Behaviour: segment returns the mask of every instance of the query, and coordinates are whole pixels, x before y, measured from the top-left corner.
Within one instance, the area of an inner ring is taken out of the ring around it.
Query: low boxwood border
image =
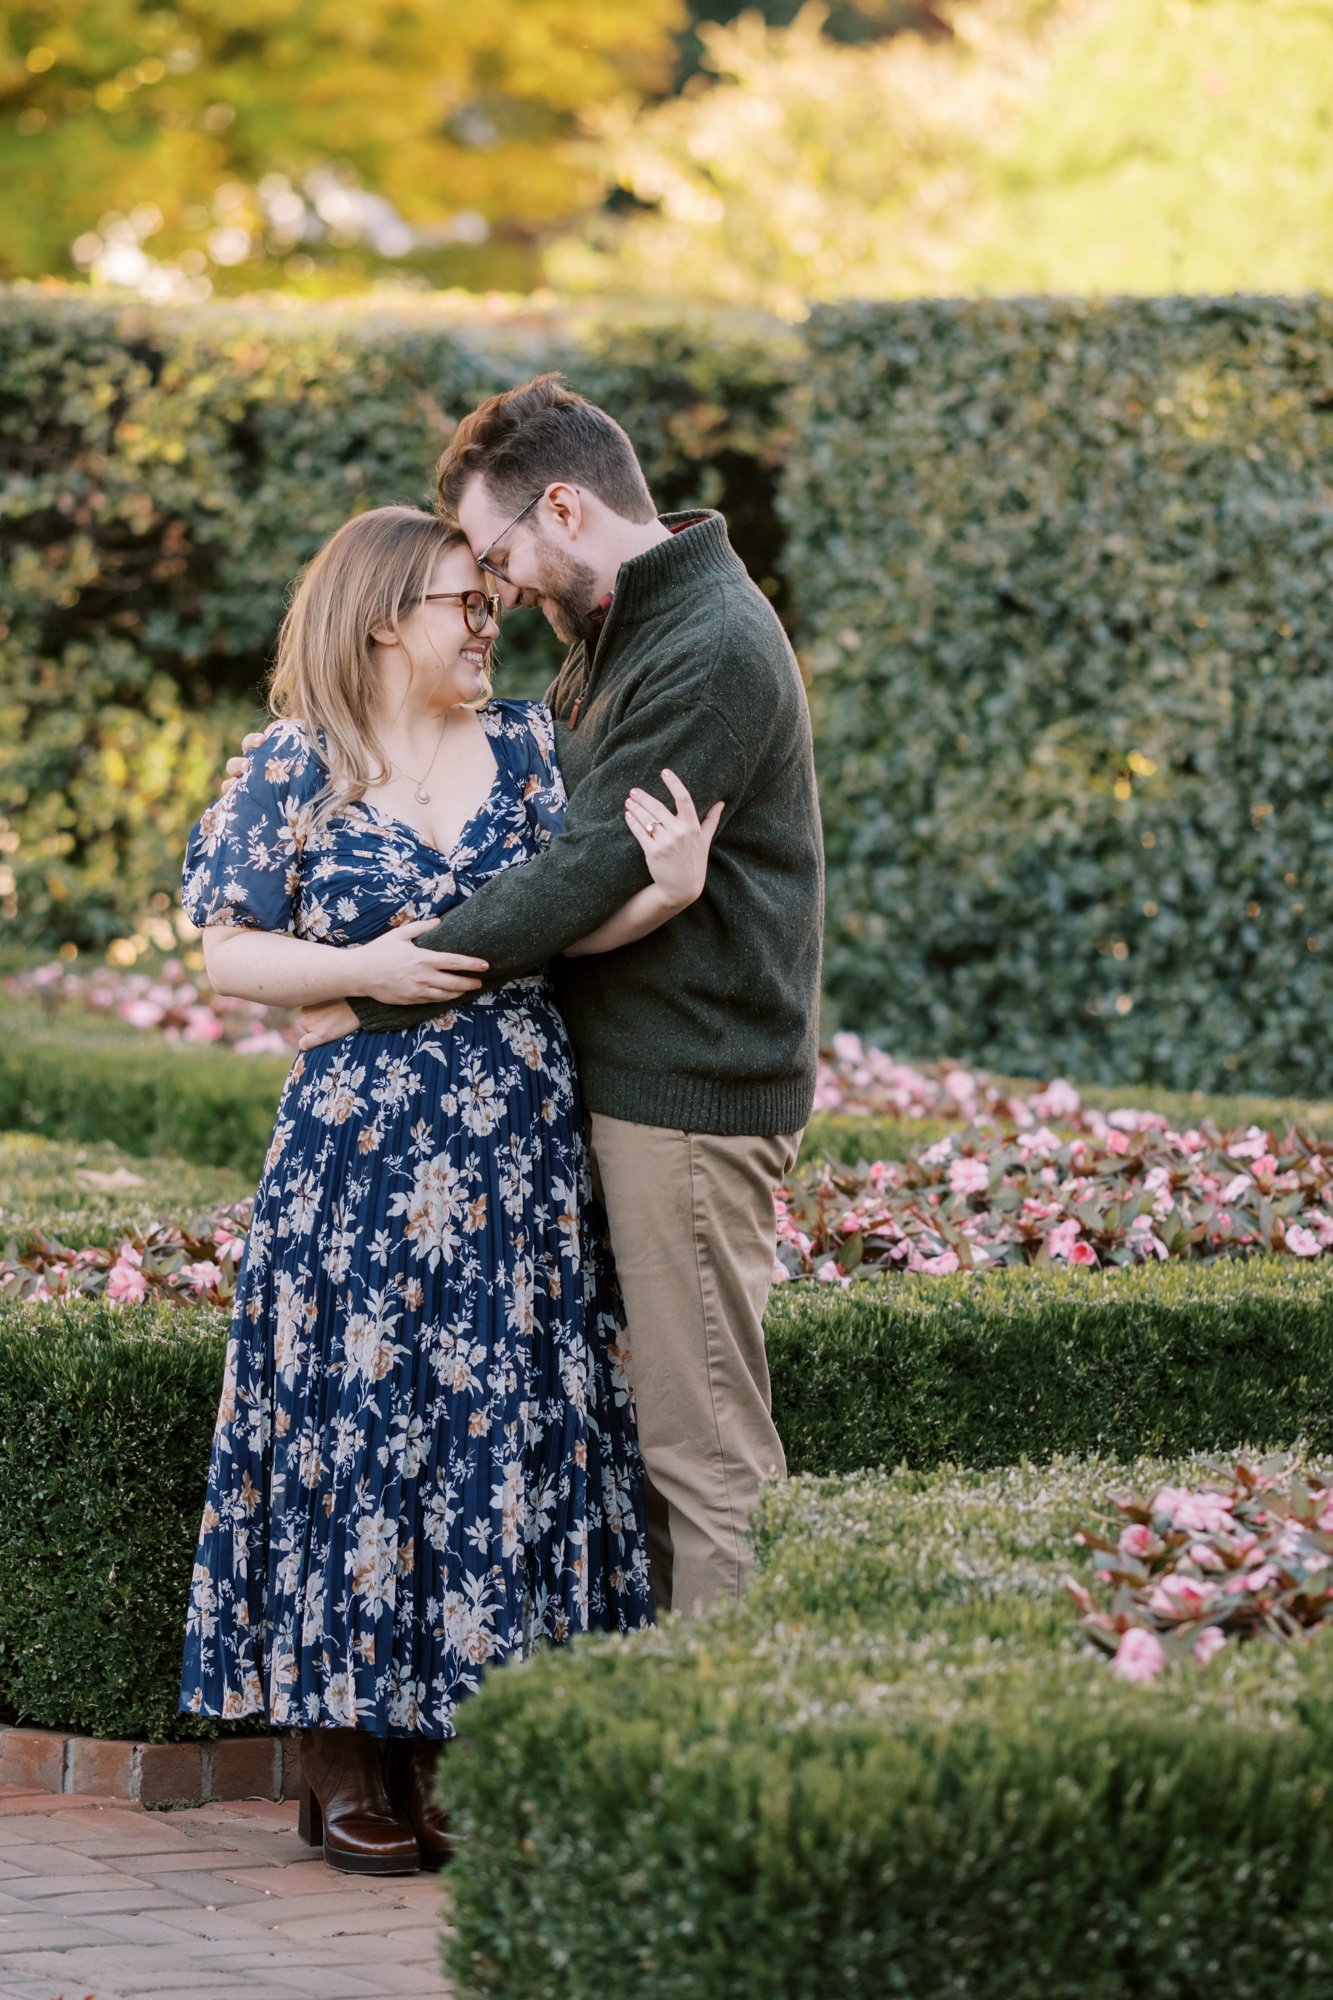
[[[1333,1974],[1328,1788],[1333,1782],[1333,1635],[1291,1654],[1263,1644],[1141,1687],[1121,1685],[1083,1642],[1060,1588],[1061,1569],[1087,1563],[1069,1541],[1123,1471],[1105,1463],[1027,1467],[996,1475],[877,1476],[797,1484],[768,1496],[758,1526],[761,1572],[743,1604],[627,1642],[596,1642],[495,1674],[461,1716],[461,1743],[444,1761],[444,1792],[460,1836],[444,1962],[461,2000],[567,2000],[632,1990],[659,2000],[888,2000],[894,1995],[986,2000],[1241,2000],[1258,1991],[1314,2000]],[[1160,1463],[1122,1473],[1137,1485],[1190,1470]]]
[[[777,1290],[766,1321],[776,1414],[794,1473],[848,1471],[861,1466],[999,1465],[1055,1452],[1118,1454],[1283,1446],[1304,1438],[1314,1450],[1333,1450],[1333,1269],[1259,1264],[1147,1268],[1115,1275],[1006,1272],[980,1280],[887,1279],[851,1291],[795,1284]],[[181,1628],[225,1351],[223,1314],[169,1305],[123,1309],[94,1298],[62,1308],[0,1301],[0,1684],[0,1705],[11,1720],[151,1739],[195,1733],[175,1711]]]

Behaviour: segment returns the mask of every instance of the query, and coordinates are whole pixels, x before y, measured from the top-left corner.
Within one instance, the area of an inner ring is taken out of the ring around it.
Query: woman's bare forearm
[[[637,941],[664,925],[686,905],[672,899],[654,882],[639,891],[608,919],[587,935],[566,947],[563,955],[572,957],[604,953]]]
[[[280,1007],[316,1006],[362,990],[358,948],[322,944],[281,934],[231,926],[209,926],[201,936],[208,979],[218,993]]]

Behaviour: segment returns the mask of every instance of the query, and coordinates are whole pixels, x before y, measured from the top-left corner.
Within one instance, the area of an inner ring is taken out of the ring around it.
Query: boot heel
[[[323,1816],[319,1801],[306,1779],[301,1777],[298,1787],[298,1836],[308,1846],[322,1848],[324,1839]]]

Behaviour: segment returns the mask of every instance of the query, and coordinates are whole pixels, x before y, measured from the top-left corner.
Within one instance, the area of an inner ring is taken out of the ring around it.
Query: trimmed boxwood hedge
[[[776,1416],[795,1474],[841,1472],[872,1464],[930,1467],[951,1461],[984,1467],[1049,1453],[1286,1446],[1303,1439],[1315,1450],[1333,1450],[1333,1272],[1321,1267],[1261,1263],[1139,1269],[1115,1275],[1012,1272],[971,1280],[895,1279],[850,1292],[795,1283],[776,1291],[766,1323]],[[0,1706],[27,1721],[126,1735],[174,1735],[181,1627],[225,1349],[224,1315],[164,1305],[123,1311],[93,1300],[62,1309],[0,1300],[0,1674]]]
[[[844,1021],[904,1054],[981,1053],[992,1065],[1193,1087],[1326,1092],[1333,967],[1333,298],[908,301],[823,308],[813,314],[781,498],[790,533],[785,562],[812,689],[829,862],[827,994]]]
[[[172,1044],[116,1021],[46,1013],[35,1005],[6,999],[0,1006],[0,1130],[32,1131],[51,1138],[114,1143],[129,1153],[151,1159],[179,1157],[207,1167],[235,1169],[255,1184],[271,1137],[277,1104],[290,1064],[284,1057],[241,1057],[207,1045]]]
[[[276,1106],[290,1064],[285,1057],[237,1057],[230,1050],[208,1045],[173,1044],[109,1017],[46,1011],[33,1002],[0,993],[0,1130],[37,1132],[50,1139],[116,1144],[141,1158],[186,1159],[202,1167],[234,1170],[255,1184],[267,1149]],[[1333,1103],[1091,1087],[1086,1101],[1109,1108],[1153,1108],[1182,1128],[1210,1120],[1222,1131],[1256,1123],[1280,1133],[1289,1125],[1333,1138]],[[848,1162],[906,1158],[958,1127],[955,1121],[815,1113],[800,1146],[803,1163],[825,1157]],[[1014,1081],[1011,1088],[1021,1093],[1032,1086]]]
[[[1333,1921],[1326,1884],[1333,1855],[1333,1637],[1288,1653],[1262,1644],[1144,1687],[1122,1685],[1080,1636],[1059,1579],[1088,1565],[1072,1530],[1106,1511],[1107,1490],[1199,1474],[1199,1466],[1098,1463],[792,1485],[767,1495],[756,1527],[761,1569],[742,1605],[625,1642],[596,1641],[495,1674],[460,1714],[461,1742],[444,1760],[443,1791],[459,1833],[444,1963],[462,2000],[582,2000],[591,1993],[641,1993],[657,2000],[881,2000],[949,1995],[965,2000],[1248,2000],[1257,1991],[1315,2000],[1333,1983]]]
[[[225,1353],[225,1322],[218,1311],[173,1307],[116,1308],[99,1299],[57,1308],[0,1303],[0,1630],[0,1711],[18,1722],[154,1740],[215,1732],[213,1727],[175,1714],[185,1612]]]
[[[1056,1453],[1133,1454],[1294,1443],[1333,1452],[1333,1272],[1327,1265],[1270,1260],[1178,1262],[1113,1272],[1002,1270],[980,1278],[901,1276],[855,1283],[849,1290],[801,1285],[777,1286],[765,1321],[775,1409],[793,1470],[828,1472],[867,1466],[961,1464],[983,1469]]]

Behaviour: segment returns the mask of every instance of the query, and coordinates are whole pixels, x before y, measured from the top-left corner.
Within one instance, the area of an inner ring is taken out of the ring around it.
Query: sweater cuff
[[[383,1033],[411,1029],[437,1016],[444,1009],[439,1003],[414,1007],[399,1007],[367,997],[349,996],[348,1003],[353,1010],[363,1031]]]

